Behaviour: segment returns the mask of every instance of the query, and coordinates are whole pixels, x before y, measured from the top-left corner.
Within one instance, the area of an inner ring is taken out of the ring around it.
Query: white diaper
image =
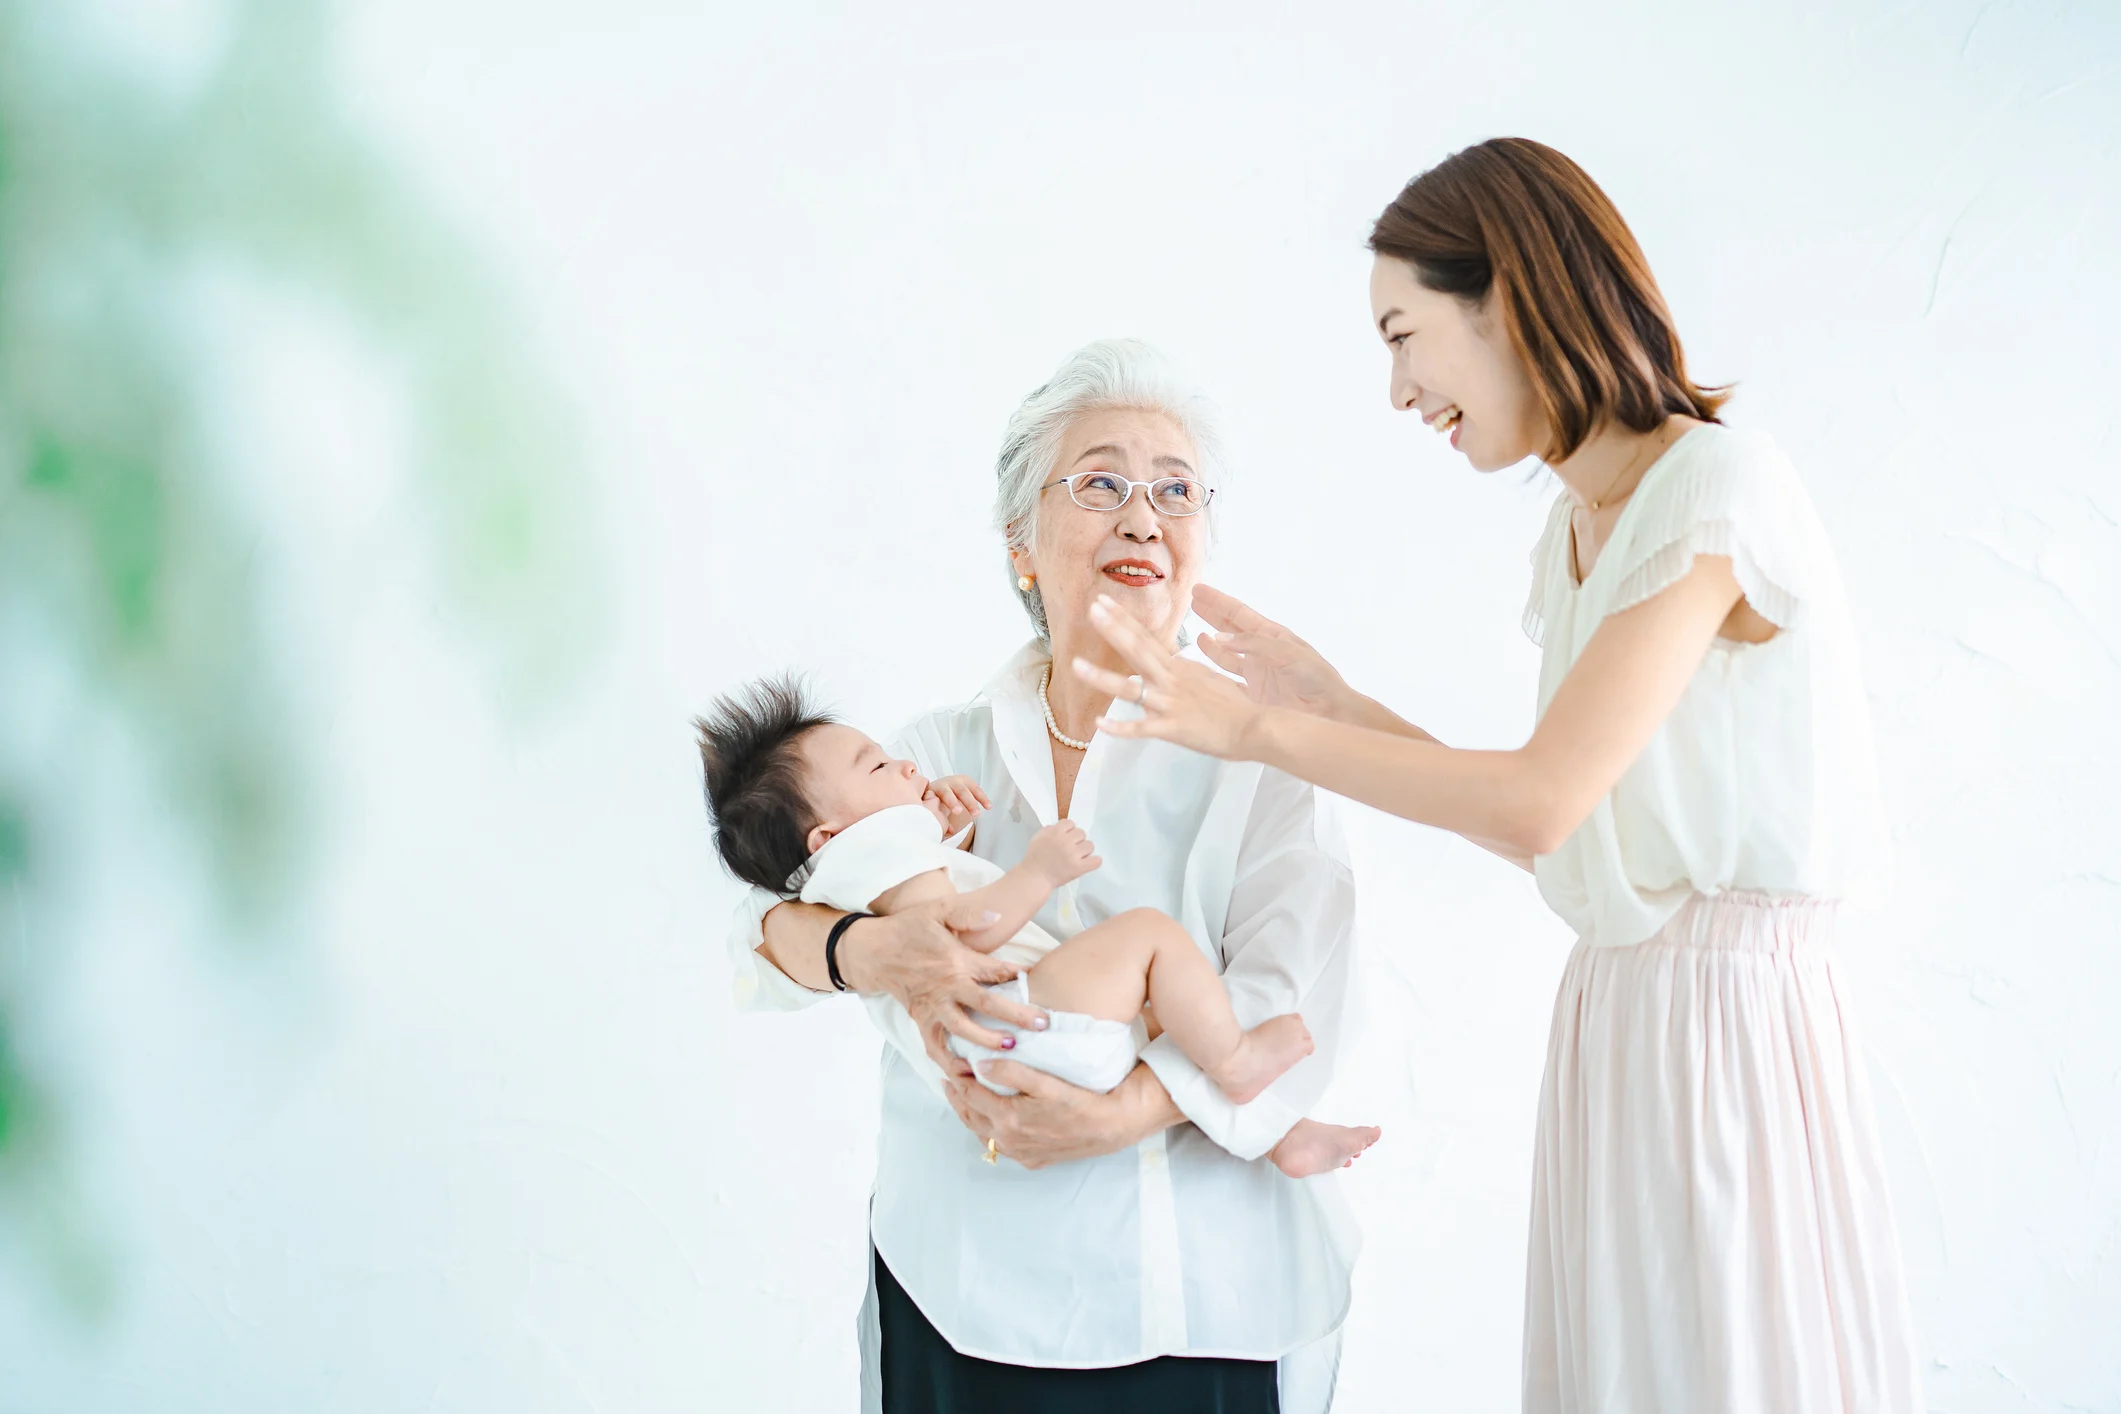
[[[1132,1071],[1147,1033],[1140,1022],[1123,1023],[1070,1012],[1050,1011],[1045,1031],[1028,1031],[981,1013],[974,1013],[980,1025],[1015,1036],[1017,1044],[1010,1050],[993,1050],[952,1035],[948,1038],[949,1049],[969,1061],[1011,1059],[1098,1093],[1110,1092]],[[1025,1004],[1030,1003],[1028,980],[1021,976],[1010,982],[986,988],[988,992]],[[981,1084],[1004,1097],[1017,1094],[1015,1089],[981,1079]]]

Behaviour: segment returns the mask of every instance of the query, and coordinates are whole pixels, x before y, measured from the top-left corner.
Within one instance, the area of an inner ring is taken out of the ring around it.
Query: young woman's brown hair
[[[1569,458],[1601,425],[1613,420],[1637,432],[1650,432],[1675,413],[1715,422],[1729,389],[1697,386],[1687,376],[1680,339],[1641,250],[1611,200],[1579,166],[1555,149],[1525,138],[1498,138],[1461,150],[1412,180],[1376,220],[1369,242],[1371,251],[1408,262],[1422,286],[1478,303],[1492,290],[1511,342],[1525,366],[1555,439],[1542,455],[1550,462]]]

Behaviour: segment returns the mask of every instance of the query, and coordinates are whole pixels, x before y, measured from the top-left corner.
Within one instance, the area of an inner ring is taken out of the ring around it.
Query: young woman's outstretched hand
[[[1243,677],[1248,697],[1263,706],[1288,708],[1319,717],[1343,718],[1354,695],[1339,673],[1310,644],[1284,626],[1267,619],[1236,598],[1203,584],[1195,588],[1192,604],[1195,612],[1217,632],[1198,641],[1204,655],[1220,666]]]
[[[1076,658],[1072,668],[1080,678],[1117,699],[1140,703],[1145,715],[1139,719],[1098,719],[1097,730],[1111,736],[1161,739],[1223,759],[1248,759],[1248,740],[1266,709],[1249,695],[1246,687],[1204,665],[1179,658],[1102,594],[1090,609],[1093,625],[1136,672],[1131,678]]]

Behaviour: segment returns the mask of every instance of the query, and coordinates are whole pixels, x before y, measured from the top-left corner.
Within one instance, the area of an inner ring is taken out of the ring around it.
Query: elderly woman
[[[825,951],[832,934],[839,981],[865,995],[885,1036],[882,1125],[871,1219],[873,1283],[862,1314],[864,1409],[894,1414],[997,1409],[1320,1414],[1329,1405],[1357,1237],[1331,1176],[1298,1182],[1259,1160],[1318,1099],[1332,1075],[1352,969],[1353,886],[1344,848],[1315,790],[1283,773],[1095,732],[1099,716],[1128,710],[1051,663],[1081,656],[1119,666],[1087,615],[1103,593],[1157,642],[1176,643],[1209,548],[1216,447],[1208,411],[1144,344],[1110,340],[1078,351],[1015,412],[999,455],[996,521],[1007,542],[1011,575],[1037,634],[972,701],[916,720],[892,748],[929,776],[972,775],[991,799],[973,848],[1010,866],[1041,827],[1068,816],[1096,841],[1104,866],[1057,891],[1036,921],[1061,938],[1133,907],[1152,906],[1181,921],[1224,976],[1242,1024],[1301,1011],[1318,1049],[1254,1101],[1235,1105],[1164,1037],[1147,1045],[1130,1077],[1107,1095],[1082,1090],[1009,1060],[984,1072],[1012,1098],[983,1087],[945,1043],[950,1034],[1002,1048],[974,1011],[1035,1028],[1043,1016],[980,991],[1009,970],[959,943],[944,910],[867,919],[756,892],[740,910],[732,938],[739,1004],[763,1009],[804,1007],[834,989]]]

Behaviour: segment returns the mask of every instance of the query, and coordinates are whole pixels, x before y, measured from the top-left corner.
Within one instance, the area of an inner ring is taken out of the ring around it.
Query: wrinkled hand
[[[952,775],[932,780],[923,795],[941,808],[944,818],[946,836],[955,835],[972,823],[978,815],[991,807],[991,801],[975,780],[967,775]]]
[[[1248,697],[1264,706],[1288,708],[1321,717],[1336,717],[1351,692],[1342,676],[1317,650],[1286,627],[1269,620],[1235,598],[1203,584],[1194,590],[1193,610],[1217,632],[1198,639],[1203,652],[1212,662],[1243,677]]]
[[[975,1023],[974,1010],[1032,1031],[1046,1028],[1043,1010],[986,993],[984,987],[1010,981],[1021,968],[965,946],[957,935],[976,931],[995,920],[995,914],[977,911],[954,898],[908,907],[886,917],[859,920],[843,934],[837,954],[842,977],[854,991],[889,994],[901,1003],[920,1031],[927,1054],[947,1076],[970,1078],[969,1065],[947,1049],[947,1037],[954,1034],[989,1050],[1013,1047],[1014,1038]]]
[[[1014,1061],[983,1061],[981,1071],[996,1083],[1020,1091],[1016,1096],[999,1096],[970,1077],[946,1080],[945,1096],[968,1129],[980,1140],[992,1139],[1000,1154],[1030,1169],[1116,1152],[1144,1137],[1126,1130],[1128,1109],[1118,1090],[1105,1095],[1079,1087]]]
[[[1102,862],[1084,831],[1073,821],[1064,819],[1037,832],[1025,850],[1022,864],[1036,871],[1055,888],[1095,870]]]
[[[1248,741],[1264,710],[1242,684],[1207,666],[1176,657],[1106,596],[1100,595],[1090,609],[1093,626],[1136,672],[1131,678],[1077,658],[1071,665],[1079,678],[1116,699],[1139,702],[1145,715],[1141,719],[1120,720],[1100,716],[1096,728],[1109,736],[1165,740],[1222,759],[1247,759]]]

